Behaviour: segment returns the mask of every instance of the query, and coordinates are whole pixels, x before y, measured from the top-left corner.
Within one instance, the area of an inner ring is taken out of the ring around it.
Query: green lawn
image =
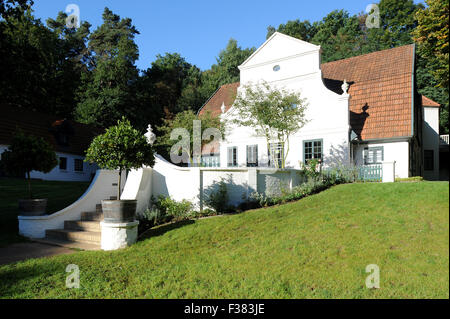
[[[22,179],[12,179],[0,178],[0,247],[11,243],[23,241],[25,239],[18,235],[18,223],[17,219],[18,211],[18,199],[27,198],[27,194],[26,181]],[[53,213],[69,205],[81,196],[88,187],[90,183],[86,182],[64,182],[48,181],[32,180],[32,188],[35,198],[48,198],[48,205],[47,212]]]
[[[384,184],[373,183],[340,185],[318,194],[289,204],[251,211],[236,215],[209,218],[179,225],[163,226],[152,231],[152,235],[127,249],[113,252],[81,252],[49,258],[30,260],[0,267],[0,295],[5,298],[267,298],[449,298],[449,182],[420,182]],[[77,264],[80,270],[80,289],[65,289],[66,268],[67,264]],[[380,269],[380,289],[366,289],[365,284],[367,264],[377,264]]]

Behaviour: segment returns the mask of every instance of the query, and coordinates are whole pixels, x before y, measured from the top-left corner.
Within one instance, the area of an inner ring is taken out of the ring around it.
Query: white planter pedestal
[[[101,250],[114,250],[118,249],[125,248],[133,244],[137,241],[138,231],[138,227],[139,221],[128,222],[124,223],[110,223],[102,221],[100,224],[101,228]]]

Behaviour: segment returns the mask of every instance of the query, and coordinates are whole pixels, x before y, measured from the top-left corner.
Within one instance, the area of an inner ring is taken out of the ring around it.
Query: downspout
[[[415,157],[415,149],[416,137],[414,133],[414,126],[415,122],[414,111],[414,104],[415,100],[414,98],[416,86],[415,88],[415,80],[414,76],[415,72],[415,63],[416,53],[415,46],[416,48],[415,42],[413,45],[412,43],[413,49],[412,69],[411,78],[411,82],[412,90],[411,95],[412,93],[411,100],[411,136],[412,146],[409,147],[412,148],[411,155],[413,160],[407,161],[409,162],[411,166],[415,166],[417,160]],[[410,167],[409,170],[410,175],[413,176],[414,167]]]

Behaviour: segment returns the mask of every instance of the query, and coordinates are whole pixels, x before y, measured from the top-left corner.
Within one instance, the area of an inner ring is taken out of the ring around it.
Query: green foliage
[[[217,59],[217,64],[212,65],[210,70],[208,70],[202,73],[202,80],[201,93],[205,98],[205,102],[220,86],[224,84],[236,82],[240,80],[240,73],[238,66],[244,62],[256,49],[253,47],[244,49],[237,45],[237,41],[233,39],[230,39],[225,49],[219,52]]]
[[[150,166],[154,166],[154,152],[153,148],[147,141],[146,137],[137,130],[133,128],[128,120],[122,117],[122,120],[118,120],[116,125],[107,129],[105,133],[94,138],[86,153],[85,161],[95,163],[101,168],[113,170],[119,170],[118,185],[118,194],[117,198],[120,199],[121,173],[123,169],[136,169],[140,168],[144,165]]]
[[[284,24],[280,24],[276,30],[272,25],[267,28],[267,33],[266,37],[267,39],[276,31],[280,32],[289,36],[294,37],[307,42],[311,42],[312,39],[317,31],[317,24],[311,24],[308,20],[302,21],[298,20],[291,20]]]
[[[300,174],[308,179],[312,179],[314,180],[318,178],[321,174],[321,165],[318,159],[310,159],[306,164],[302,162],[300,163],[301,169],[301,170]]]
[[[105,128],[112,125],[123,116],[130,118],[136,116],[136,110],[132,107],[135,103],[134,96],[134,87],[139,75],[135,63],[138,57],[138,49],[134,39],[135,35],[139,33],[132,24],[131,19],[127,18],[122,19],[106,7],[103,14],[103,24],[96,29],[89,37],[89,48],[92,52],[92,62],[95,68],[83,74],[82,83],[78,91],[78,104],[75,112],[77,120],[83,123],[96,125]]]
[[[156,198],[152,195],[151,202],[151,208],[147,209],[141,216],[138,216],[139,220],[142,221],[142,229],[147,229],[154,226],[170,222],[171,221],[179,221],[187,219],[191,217],[191,213],[193,209],[193,204],[187,200],[183,200],[178,202],[169,197],[160,195]]]
[[[420,182],[424,180],[425,179],[421,176],[413,176],[415,177],[401,178],[395,178],[395,182]]]
[[[201,121],[201,144],[202,147],[212,141],[213,137],[210,136],[204,136],[205,130],[212,128],[217,129],[220,134],[219,138],[223,138],[225,132],[226,124],[217,117],[214,117],[208,112],[202,115],[199,115],[190,110],[186,110],[176,114],[172,119],[165,119],[162,126],[158,127],[159,132],[155,146],[159,148],[160,153],[167,156],[170,154],[171,148],[179,141],[177,140],[171,139],[171,135],[174,129],[181,128],[186,129],[190,136],[189,145],[189,162],[193,163],[194,155],[193,145],[194,139],[194,121]]]
[[[439,86],[448,90],[449,80],[449,2],[444,0],[426,0],[428,7],[418,10],[415,16],[419,22],[413,33],[415,39],[419,44],[419,53],[433,63],[433,67],[432,72],[438,82]]]
[[[49,173],[58,163],[56,154],[51,145],[42,138],[40,138],[30,135],[26,135],[21,131],[17,131],[7,150],[1,154],[0,166],[5,170],[13,175],[26,173],[28,181],[29,198],[32,198],[32,194],[30,180],[30,171],[39,171],[43,173]]]
[[[226,183],[223,177],[219,182],[215,184],[213,188],[205,190],[204,195],[205,196],[204,201],[205,204],[219,213],[225,213],[229,211],[228,199],[228,193]]]
[[[118,120],[116,125],[106,129],[105,133],[94,138],[86,153],[86,161],[98,164],[101,168],[113,170],[132,169],[137,169],[142,167],[142,165],[154,166],[154,154],[152,146],[146,140],[145,136],[131,126],[130,122],[123,117],[122,120]]]
[[[290,91],[271,87],[266,81],[256,85],[245,85],[237,96],[233,106],[238,114],[234,122],[238,125],[245,126],[254,128],[257,134],[265,137],[268,145],[272,142],[277,142],[281,143],[285,149],[281,167],[284,168],[286,159],[289,152],[289,136],[301,129],[307,121],[305,117],[305,112],[307,104],[306,99],[302,99],[300,93]],[[278,161],[273,160],[274,165],[278,165]]]
[[[9,17],[4,21],[0,21],[0,68],[0,94],[3,103],[26,108],[45,113],[52,114],[71,119],[75,103],[75,92],[79,86],[82,70],[82,57],[86,52],[84,42],[89,32],[89,23],[84,23],[77,31],[67,29],[64,25],[65,14],[60,13],[56,21],[49,18],[49,28],[45,27],[40,21],[32,16],[31,11],[27,11],[18,16]]]

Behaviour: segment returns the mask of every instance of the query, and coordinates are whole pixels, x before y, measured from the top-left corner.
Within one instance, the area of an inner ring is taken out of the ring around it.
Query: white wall
[[[229,199],[229,204],[236,205],[240,203],[253,192],[263,193],[267,195],[274,195],[279,194],[280,186],[289,189],[299,184],[301,180],[297,170],[292,169],[284,170],[278,170],[259,168],[202,168],[198,167],[182,168],[176,166],[168,162],[158,155],[153,168],[152,181],[152,194],[156,197],[159,195],[168,196],[178,201],[185,199],[191,201],[199,209],[203,208],[204,195],[216,190],[217,184],[223,178],[227,184],[227,188]]]
[[[57,158],[63,157],[67,157],[67,169],[62,171],[59,167],[59,164],[48,173],[45,174],[41,172],[35,171],[30,172],[31,178],[54,181],[90,181],[95,174],[98,167],[97,165],[84,162],[84,157],[82,156],[59,152],[56,152]],[[74,166],[74,159],[79,159],[83,160],[83,172],[75,171]],[[8,146],[4,145],[0,145],[0,154],[7,149]]]
[[[320,47],[276,33],[245,62],[240,67],[241,85],[238,89],[238,92],[242,91],[242,87],[247,84],[255,85],[262,80],[269,82],[271,86],[282,88],[292,91],[299,92],[308,104],[305,113],[305,117],[308,121],[304,127],[290,138],[288,155],[285,167],[300,168],[299,161],[303,161],[303,140],[323,139],[323,145],[324,161],[326,166],[339,162],[348,162],[350,156],[348,143],[349,137],[349,95],[339,95],[327,89],[323,84],[320,66]],[[238,166],[246,166],[246,145],[258,144],[259,163],[267,162],[267,143],[264,137],[257,137],[253,129],[245,127],[239,127],[230,122],[238,116],[232,106],[229,111],[221,116],[229,124],[224,140],[220,145],[220,159],[221,167],[227,167],[227,147],[238,146]],[[272,71],[275,65],[279,65],[280,70],[276,72]]]
[[[355,147],[354,157],[356,165],[364,165],[363,149],[368,146],[369,147],[377,147],[382,146],[384,150],[384,162],[395,162],[395,176],[401,178],[405,178],[409,177],[409,141],[402,141],[400,142],[385,142],[361,144]]]
[[[423,150],[432,150],[434,154],[434,170],[424,170],[424,178],[430,180],[439,180],[439,107],[423,107],[424,114],[423,131]]]

